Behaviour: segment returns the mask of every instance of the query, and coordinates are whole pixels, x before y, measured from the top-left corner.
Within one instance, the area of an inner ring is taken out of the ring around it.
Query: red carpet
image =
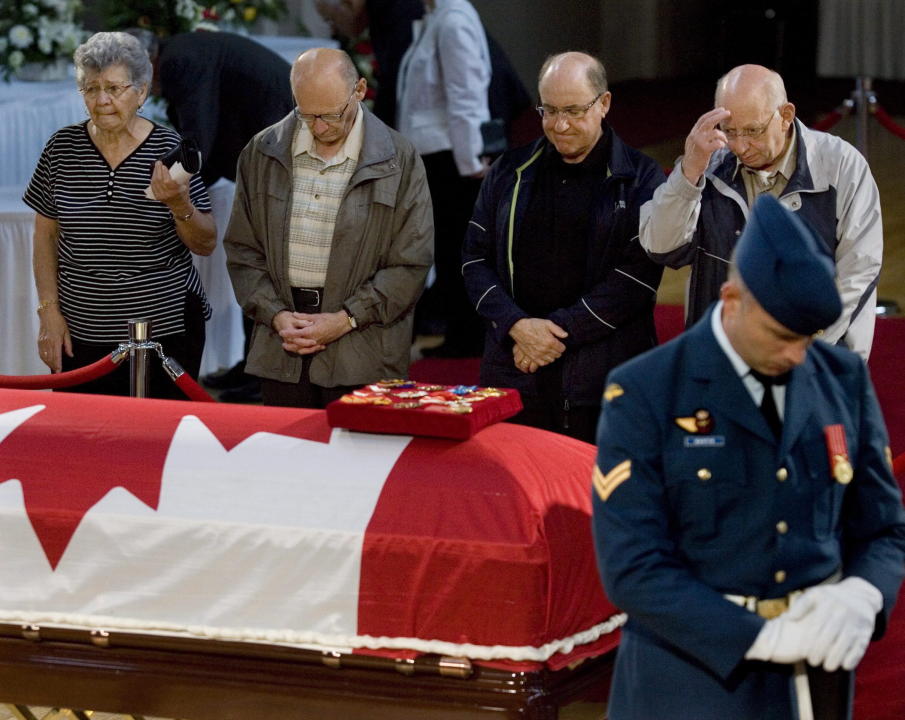
[[[905,716],[905,590],[900,595],[884,639],[872,644],[859,668],[856,678],[855,720],[903,720]],[[905,452],[905,383],[901,367],[905,352],[905,318],[878,318],[869,367],[890,435],[890,445],[895,458]],[[414,380],[447,384],[478,384],[479,358],[455,359],[430,359],[418,360],[412,365],[410,375]],[[678,306],[658,306],[655,318],[660,342],[665,342],[681,332],[683,326],[682,309]],[[898,478],[905,492],[905,475]]]

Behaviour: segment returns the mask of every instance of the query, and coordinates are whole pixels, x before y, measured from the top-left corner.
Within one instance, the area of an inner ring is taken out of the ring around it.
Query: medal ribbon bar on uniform
[[[824,433],[828,454],[830,470],[833,478],[839,483],[843,485],[849,484],[853,477],[853,469],[850,462],[847,447],[847,442],[843,424],[838,424],[824,426]]]

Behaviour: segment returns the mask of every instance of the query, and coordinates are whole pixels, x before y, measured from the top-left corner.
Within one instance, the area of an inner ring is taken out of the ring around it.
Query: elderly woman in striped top
[[[34,271],[39,300],[40,331],[38,345],[42,361],[55,373],[86,365],[110,353],[121,342],[127,340],[129,319],[151,319],[153,338],[193,376],[197,376],[204,343],[204,322],[211,311],[190,254],[210,255],[216,244],[216,232],[209,198],[198,174],[184,184],[176,181],[159,159],[181,142],[178,134],[137,114],[149,93],[152,69],[148,56],[136,38],[121,32],[97,33],[75,51],[76,80],[86,105],[88,120],[58,130],[46,144],[23,199],[36,213],[34,240]],[[128,395],[128,373],[123,366],[110,375],[74,389],[78,391]],[[151,395],[159,397],[181,396],[155,361],[151,364]],[[144,192],[149,185],[155,199],[149,199]]]

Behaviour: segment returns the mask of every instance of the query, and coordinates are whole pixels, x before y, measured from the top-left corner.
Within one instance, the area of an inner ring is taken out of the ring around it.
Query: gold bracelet
[[[51,299],[49,300],[41,301],[37,307],[37,312],[40,313],[47,309],[49,307],[53,305],[58,305],[58,299]]]
[[[192,218],[195,213],[196,209],[193,205],[191,211],[187,214],[183,216],[178,216],[174,215],[175,219],[182,222],[186,222]]]

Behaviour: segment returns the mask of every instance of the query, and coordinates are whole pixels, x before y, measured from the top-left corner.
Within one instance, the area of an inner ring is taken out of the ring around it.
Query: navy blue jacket
[[[593,216],[583,295],[573,306],[558,309],[547,317],[570,334],[563,342],[567,349],[557,362],[563,363],[564,406],[599,406],[606,373],[618,364],[657,344],[652,312],[663,269],[649,260],[638,242],[639,208],[665,178],[661,168],[650,158],[624,144],[607,126],[611,144],[607,177],[596,205],[587,209]],[[464,242],[463,269],[467,294],[488,327],[480,376],[483,385],[513,387],[526,395],[537,395],[535,376],[520,372],[514,365],[509,330],[516,321],[530,316],[521,309],[513,291],[513,277],[520,269],[513,264],[513,244],[517,241],[538,173],[540,157],[549,144],[545,137],[531,145],[505,153],[492,167],[484,181]]]
[[[803,364],[794,369],[787,390],[782,439],[778,442],[712,332],[710,314],[672,342],[634,359],[611,373],[599,429],[594,501],[594,532],[600,570],[608,597],[629,615],[618,654],[610,701],[611,720],[752,718],[790,720],[789,666],[743,659],[765,620],[723,598],[723,594],[775,597],[821,582],[839,568],[844,576],[861,576],[880,590],[885,603],[877,621],[875,637],[882,634],[905,571],[905,518],[898,486],[891,473],[887,434],[866,367],[853,352],[818,341],[810,348]],[[824,429],[841,423],[855,477],[848,486],[835,481],[830,468]],[[697,433],[689,421],[703,410],[711,420]]]

